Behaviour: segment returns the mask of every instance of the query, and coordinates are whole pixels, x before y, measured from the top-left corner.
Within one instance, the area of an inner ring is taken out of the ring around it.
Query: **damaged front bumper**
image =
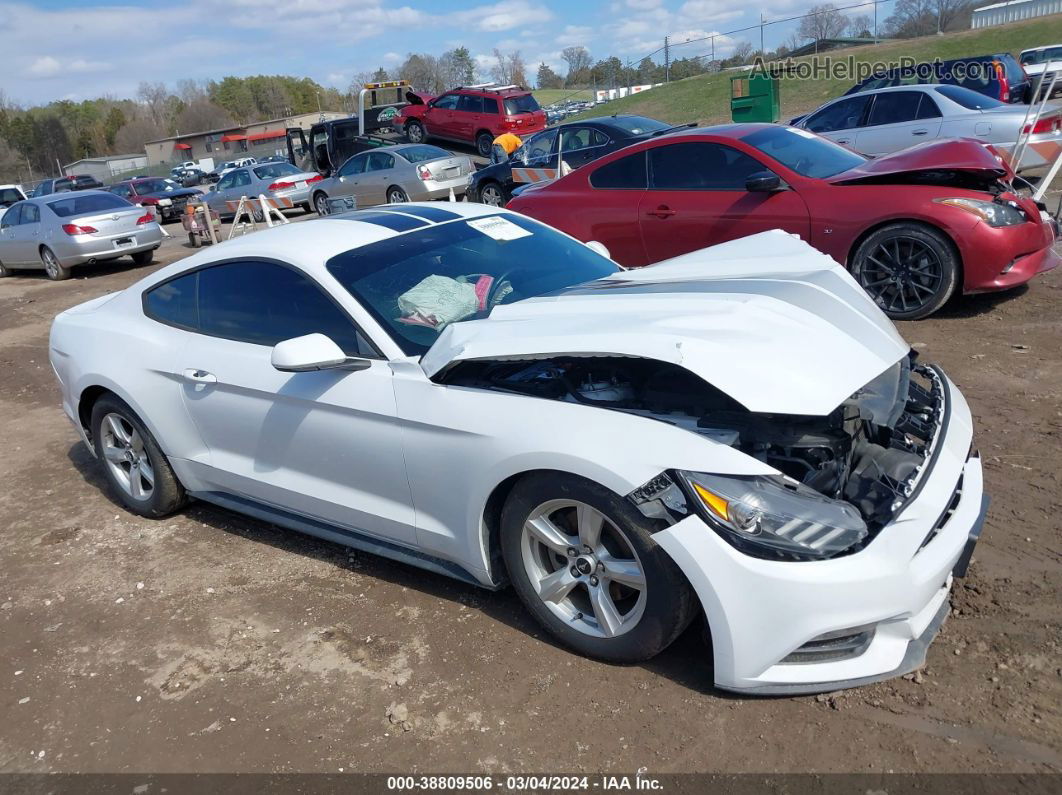
[[[697,515],[690,515],[653,536],[681,567],[700,598],[711,631],[715,685],[725,689],[762,695],[822,692],[859,685],[903,674],[923,663],[925,651],[946,616],[953,571],[964,572],[987,508],[980,457],[970,453],[973,433],[970,411],[960,392],[939,372],[945,406],[944,415],[930,456],[909,500],[863,549],[851,554],[820,561],[767,560],[746,555],[724,540]]]

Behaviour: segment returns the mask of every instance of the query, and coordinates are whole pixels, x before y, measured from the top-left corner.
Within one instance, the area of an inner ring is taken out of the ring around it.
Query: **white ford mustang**
[[[895,676],[919,666],[946,613],[952,576],[963,574],[984,517],[982,474],[966,401],[940,370],[917,362],[890,322],[840,266],[792,236],[773,231],[706,249],[639,271],[624,271],[591,247],[517,214],[476,204],[402,204],[275,228],[199,252],[131,286],[63,312],[54,322],[49,349],[67,413],[129,511],[153,518],[178,510],[190,497],[491,588],[511,583],[536,620],[578,652],[612,661],[642,661],[662,651],[698,615],[707,621],[718,687],[757,693],[817,692]]]

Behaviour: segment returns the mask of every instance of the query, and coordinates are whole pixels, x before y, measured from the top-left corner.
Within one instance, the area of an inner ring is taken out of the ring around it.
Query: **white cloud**
[[[32,64],[28,67],[27,71],[30,75],[38,77],[49,77],[58,74],[62,68],[60,62],[52,56],[43,56],[35,59]]]
[[[448,15],[445,19],[461,25],[466,25],[480,31],[489,32],[499,32],[550,21],[553,17],[552,12],[544,5],[523,0],[504,0],[495,4],[480,6]]]
[[[570,25],[566,25],[559,35],[556,38],[556,43],[563,47],[580,45],[585,46],[595,33],[595,29],[590,26]]]
[[[688,0],[680,8],[678,12],[678,19],[691,23],[704,22],[713,22],[736,18],[744,14],[745,10],[739,7],[735,8],[734,4],[720,0]]]

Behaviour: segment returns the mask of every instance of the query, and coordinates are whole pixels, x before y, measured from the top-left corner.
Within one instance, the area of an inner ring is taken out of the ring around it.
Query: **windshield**
[[[1024,65],[1040,64],[1049,61],[1062,59],[1062,47],[1051,47],[1046,49],[1023,52],[1020,57],[1021,63]]]
[[[57,216],[61,218],[99,213],[115,210],[123,210],[132,207],[131,203],[116,195],[107,193],[99,193],[97,194],[82,194],[46,203],[50,210]]]
[[[419,145],[404,148],[396,151],[401,157],[410,163],[418,163],[443,158],[452,157],[451,153],[438,147],[429,145]]]
[[[156,179],[144,180],[133,183],[136,193],[140,195],[169,192],[175,189],[176,185],[168,180]]]
[[[531,94],[529,94],[504,99],[504,106],[506,115],[510,116],[537,111],[541,108],[538,103]]]
[[[6,208],[19,201],[21,201],[25,198],[17,188],[0,188],[0,207]]]
[[[826,178],[866,163],[866,158],[816,134],[795,128],[778,126],[766,128],[745,136],[741,139],[798,174],[811,178]]]
[[[259,179],[271,179],[279,177],[290,176],[302,173],[300,170],[288,163],[276,163],[258,167],[252,170]]]
[[[623,130],[632,135],[640,135],[646,133],[654,132],[671,128],[671,125],[649,118],[637,116],[621,116],[608,120],[609,126]]]
[[[371,313],[407,355],[421,355],[428,350],[445,327],[454,322],[485,317],[494,306],[544,294],[611,275],[620,268],[581,243],[520,215],[506,214],[458,220],[440,224],[347,251],[328,260],[327,269],[352,296]],[[368,211],[363,217],[384,215]],[[357,220],[356,213],[344,217]]]
[[[944,85],[935,87],[936,92],[967,109],[976,110],[1007,106],[1007,103],[1002,102],[975,91],[959,86]]]

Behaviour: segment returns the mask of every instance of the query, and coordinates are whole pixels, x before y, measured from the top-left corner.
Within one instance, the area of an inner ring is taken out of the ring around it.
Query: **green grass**
[[[856,62],[896,61],[906,55],[921,62],[936,58],[947,59],[1009,51],[1016,55],[1025,48],[1057,43],[1062,39],[1062,14],[1007,25],[915,39],[893,41],[827,53],[834,61],[852,56]],[[730,78],[737,72],[724,72],[684,79],[629,97],[622,98],[569,118],[573,119],[621,113],[637,114],[676,124],[695,121],[704,124],[730,122]],[[783,121],[810,111],[847,90],[856,80],[823,78],[811,80],[783,79],[781,86],[781,117]]]
[[[589,89],[537,89],[532,92],[539,104],[543,106],[565,99],[580,100],[590,100],[593,96],[593,91]]]

